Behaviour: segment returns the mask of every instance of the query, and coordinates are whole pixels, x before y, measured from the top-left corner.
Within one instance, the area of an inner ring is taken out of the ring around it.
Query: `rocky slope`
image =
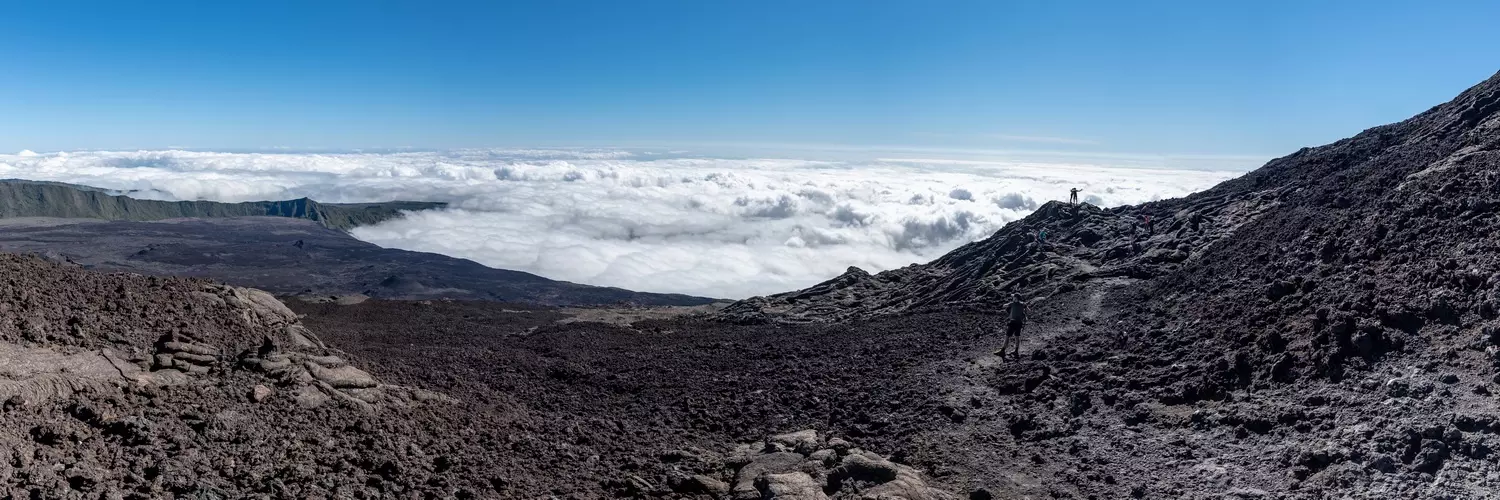
[[[834,321],[965,305],[991,309],[1013,291],[1034,295],[1054,292],[1057,286],[1110,277],[1152,278],[1183,269],[1201,269],[1239,257],[1228,253],[1243,243],[1288,246],[1316,243],[1315,257],[1349,251],[1352,246],[1369,247],[1398,229],[1421,233],[1426,239],[1461,246],[1488,240],[1478,226],[1495,207],[1495,188],[1500,185],[1494,150],[1500,137],[1494,117],[1500,109],[1500,85],[1494,77],[1444,104],[1400,123],[1373,128],[1354,137],[1277,159],[1246,175],[1185,198],[1103,210],[1087,205],[1075,207],[1059,202],[1048,203],[1023,220],[1008,225],[991,237],[962,247],[933,262],[871,275],[855,267],[838,277],[808,289],[742,301],[727,311],[742,320]],[[1378,238],[1361,240],[1338,236],[1357,227],[1380,228]],[[1397,235],[1395,241],[1417,245],[1412,236]],[[1047,242],[1036,241],[1041,230],[1047,233]],[[1143,225],[1150,217],[1153,232]]]
[[[312,220],[326,227],[346,231],[356,226],[373,224],[401,216],[402,211],[425,210],[444,207],[443,203],[397,201],[378,203],[340,204],[322,203],[306,198],[293,200],[234,203],[223,203],[207,201],[179,201],[175,202],[133,199],[127,196],[113,195],[97,188],[59,183],[10,179],[0,181],[0,218],[30,217],[87,218],[108,220],[147,221],[182,218],[265,216],[286,217]]]
[[[430,459],[411,461],[407,443],[399,442],[400,426],[431,411],[442,411],[444,397],[432,392],[384,384],[349,363],[298,322],[297,316],[265,292],[193,280],[89,272],[28,257],[0,255],[0,413],[0,492],[13,498],[318,497],[362,491],[430,491],[440,495],[452,494],[447,486],[418,482],[380,482],[380,470],[431,467]]]
[[[778,327],[727,325],[686,316],[628,323],[577,321],[559,310],[477,301],[390,302],[376,299],[353,305],[289,303],[327,343],[347,347],[352,358],[389,383],[426,388],[455,398],[454,419],[477,432],[478,444],[491,452],[468,473],[503,479],[477,496],[492,498],[759,498],[772,488],[807,498],[857,499],[884,492],[887,498],[949,499],[955,490],[932,479],[930,468],[917,468],[900,455],[903,436],[948,422],[948,417],[922,403],[937,377],[926,369],[973,340],[972,335],[936,336],[929,329],[961,327],[967,318],[930,318],[853,328],[821,325]],[[909,409],[903,419],[885,420],[891,408]]]
[[[1500,475],[1495,459],[1497,367],[1500,363],[1500,143],[1500,78],[1499,74],[1441,105],[1400,123],[1377,127],[1327,146],[1304,149],[1235,180],[1189,197],[1108,210],[1051,203],[1031,216],[929,264],[872,275],[856,270],[807,290],[744,301],[727,309],[725,318],[743,323],[877,321],[883,317],[963,311],[997,311],[1009,293],[1078,312],[1062,321],[1033,321],[1028,359],[1007,364],[981,354],[966,372],[975,380],[953,386],[1012,442],[991,450],[1036,455],[1024,468],[985,462],[985,452],[936,451],[989,431],[970,422],[926,437],[927,460],[967,469],[972,480],[1023,495],[1036,487],[993,478],[1022,468],[1045,483],[1053,496],[1204,496],[1213,491],[1260,497],[1474,498],[1487,496]],[[1154,232],[1137,223],[1150,215]]]
[[[476,391],[451,376],[446,362],[417,367],[415,377],[405,374],[402,362],[370,367],[368,356],[352,356],[330,344],[282,303],[265,292],[199,280],[97,272],[26,256],[0,254],[0,498],[80,498],[532,498],[560,484],[575,484],[589,499],[639,492],[623,473],[597,473],[605,464],[575,454],[581,444],[601,444],[609,434],[580,426],[584,419],[564,418],[497,390]],[[406,361],[431,362],[413,342],[431,343],[434,349],[472,354],[493,366],[493,351],[458,335],[400,338]],[[387,307],[381,324],[414,327],[431,335],[435,329],[413,323],[416,315]],[[648,447],[602,447],[612,466]],[[537,311],[541,317],[561,316],[544,309],[508,305],[496,320]],[[418,309],[496,302],[401,303]],[[466,321],[467,314],[442,314],[446,321]],[[473,330],[484,333],[496,322],[486,320]],[[297,304],[304,307],[359,308],[355,306]]]

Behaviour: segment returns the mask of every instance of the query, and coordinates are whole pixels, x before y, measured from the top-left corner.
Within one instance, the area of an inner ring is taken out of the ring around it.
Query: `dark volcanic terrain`
[[[0,219],[0,251],[34,253],[100,270],[125,271],[157,275],[202,277],[310,300],[325,300],[348,295],[406,299],[454,298],[472,300],[492,300],[552,305],[602,305],[626,303],[642,305],[701,305],[713,300],[676,294],[654,294],[550,280],[528,273],[490,268],[475,262],[436,254],[382,248],[312,221],[278,217],[232,217],[226,218],[174,219],[150,222],[41,218]]]
[[[1049,203],[1027,218],[931,263],[871,275],[857,269],[807,290],[741,301],[717,313],[674,315],[637,310],[575,312],[486,301],[367,301],[351,305],[293,302],[289,311],[263,293],[196,280],[99,273],[25,257],[0,259],[0,355],[12,360],[0,376],[6,423],[0,430],[0,486],[38,498],[131,497],[939,499],[1038,498],[1492,498],[1500,482],[1500,236],[1500,81],[1500,75],[1408,120],[1272,161],[1253,173],[1186,198],[1109,209]],[[1033,303],[1019,360],[995,357],[1003,301],[1015,292]]]

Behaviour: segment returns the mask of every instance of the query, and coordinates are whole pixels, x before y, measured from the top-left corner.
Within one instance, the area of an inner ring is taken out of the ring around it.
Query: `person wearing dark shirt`
[[[1008,317],[1006,333],[1001,348],[997,353],[1003,360],[1006,350],[1014,340],[1013,356],[1019,358],[1020,335],[1025,321],[1027,306],[1021,299],[1019,294],[1013,294],[1008,307]]]

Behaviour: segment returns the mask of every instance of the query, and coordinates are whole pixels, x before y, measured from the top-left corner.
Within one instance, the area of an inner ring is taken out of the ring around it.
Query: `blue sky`
[[[1280,155],[1409,116],[1439,103],[1500,70],[1500,42],[1492,36],[1500,2],[1408,2],[820,1],[557,1],[524,2],[78,2],[0,2],[0,151],[185,147],[215,149],[287,146],[298,148],[418,147],[423,148],[668,144],[823,144],[1175,154]]]

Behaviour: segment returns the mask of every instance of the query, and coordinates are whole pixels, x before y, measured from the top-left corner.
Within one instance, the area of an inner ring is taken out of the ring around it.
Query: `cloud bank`
[[[329,202],[361,202],[399,199],[449,202],[451,209],[413,213],[404,219],[356,229],[353,236],[383,246],[467,258],[494,267],[532,272],[553,279],[647,291],[739,298],[805,287],[839,274],[850,265],[877,271],[930,260],[962,244],[985,237],[1051,199],[1065,199],[1069,187],[1080,187],[1085,200],[1106,207],[1185,195],[1239,174],[1231,171],[1159,169],[1090,164],[933,158],[805,159],[719,158],[670,153],[600,149],[510,149],[424,152],[314,154],[163,151],[0,154],[0,177],[70,182],[125,192],[140,198],[229,202],[307,197]]]

